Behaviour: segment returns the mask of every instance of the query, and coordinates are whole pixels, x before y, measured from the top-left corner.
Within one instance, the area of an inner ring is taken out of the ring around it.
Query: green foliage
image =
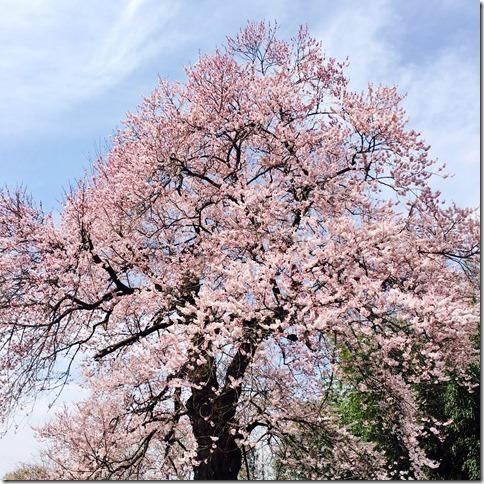
[[[481,475],[480,468],[480,366],[477,362],[467,369],[467,385],[455,375],[450,375],[449,381],[440,383],[421,383],[414,388],[421,411],[435,421],[448,423],[440,429],[442,433],[438,436],[431,433],[422,443],[430,458],[440,463],[438,469],[428,469],[428,478],[438,480],[479,480]],[[384,452],[389,463],[393,463],[394,471],[399,472],[408,468],[408,456],[399,441],[392,428],[392,422],[381,412],[378,391],[364,392],[356,390],[362,376],[351,363],[351,355],[345,348],[340,353],[342,360],[346,361],[345,380],[352,383],[348,385],[341,384],[334,389],[333,404],[336,412],[340,415],[342,424],[355,435],[366,441],[374,443],[377,449]],[[474,340],[474,349],[480,349],[480,336],[479,331]],[[428,428],[434,424],[428,422]]]
[[[455,378],[448,382],[434,387],[421,389],[425,402],[426,407],[434,417],[442,421],[453,421],[445,429],[444,439],[441,443],[437,438],[430,439],[426,444],[430,456],[440,461],[440,466],[431,473],[431,477],[438,479],[453,479],[480,480],[480,394],[478,386],[470,393],[466,387],[458,383]],[[480,369],[478,365],[473,365],[469,372],[471,383],[478,385],[480,379]]]
[[[376,449],[384,452],[389,462],[393,463],[393,470],[396,472],[408,469],[408,457],[407,452],[401,445],[398,438],[393,431],[392,422],[382,413],[381,408],[378,404],[378,396],[373,393],[361,392],[352,388],[347,390],[333,401],[336,411],[341,415],[341,423],[356,436],[364,440],[375,444]]]
[[[428,474],[430,479],[463,480],[480,480],[480,395],[479,391],[480,371],[479,365],[473,365],[468,372],[470,383],[477,386],[471,391],[454,377],[447,382],[436,384],[420,384],[416,389],[422,410],[437,421],[450,423],[442,428],[440,437],[432,434],[422,443],[431,458],[441,463],[437,469],[429,469]],[[395,471],[406,469],[407,458],[396,437],[389,428],[384,416],[380,414],[377,398],[374,393],[361,392],[352,388],[344,390],[334,401],[334,405],[341,418],[341,422],[355,435],[376,445],[378,449],[384,451],[390,462],[396,462]]]

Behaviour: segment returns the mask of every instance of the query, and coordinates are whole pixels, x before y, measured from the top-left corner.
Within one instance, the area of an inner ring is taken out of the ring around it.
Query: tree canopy
[[[471,210],[446,205],[430,183],[444,169],[429,157],[429,146],[408,125],[396,87],[371,86],[363,93],[352,92],[344,73],[345,65],[325,55],[321,46],[303,27],[289,43],[278,38],[274,25],[251,23],[212,55],[204,55],[186,70],[185,82],[162,81],[114,135],[111,148],[66,197],[58,223],[23,191],[3,191],[0,200],[0,407],[5,418],[23,399],[67,382],[74,362],[80,361],[89,398],[62,412],[38,432],[48,442],[52,476],[71,479],[182,478],[237,478],[249,449],[262,445],[286,467],[303,458],[311,478],[340,478],[352,473],[365,478],[425,477],[438,463],[421,442],[447,423],[428,418],[418,401],[418,385],[445,383],[453,374],[460,385],[472,386],[466,370],[479,356],[471,341],[478,328],[479,223]],[[398,465],[377,445],[349,431],[329,398],[337,384],[365,393],[386,422],[406,462]],[[324,437],[322,447],[314,453],[305,438],[315,429]]]

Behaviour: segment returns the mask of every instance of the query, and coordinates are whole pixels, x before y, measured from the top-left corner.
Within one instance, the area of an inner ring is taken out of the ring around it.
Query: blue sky
[[[328,55],[341,59],[349,58],[348,74],[354,89],[363,89],[369,81],[397,86],[408,95],[405,102],[411,126],[422,132],[432,148],[431,153],[447,164],[454,177],[438,185],[445,197],[462,205],[477,206],[479,199],[479,2],[475,0],[247,0],[108,0],[101,2],[94,0],[0,0],[0,185],[25,185],[47,209],[56,209],[64,189],[82,173],[104,148],[110,135],[128,111],[134,110],[143,96],[149,94],[159,76],[183,80],[185,66],[196,61],[199,52],[211,52],[228,35],[233,34],[249,20],[278,20],[282,37],[293,35],[300,24],[307,24],[312,34],[322,40]],[[17,435],[10,432],[0,443],[0,476],[17,461],[28,460],[35,447],[25,419]],[[46,408],[42,403],[30,420],[37,422],[45,418]]]

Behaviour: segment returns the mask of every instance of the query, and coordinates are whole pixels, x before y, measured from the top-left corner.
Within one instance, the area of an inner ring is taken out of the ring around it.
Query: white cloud
[[[447,171],[453,174],[452,178],[438,184],[446,199],[457,201],[463,205],[476,206],[479,202],[479,171],[480,167],[479,138],[479,73],[478,66],[470,62],[457,49],[444,52],[425,67],[415,66],[406,69],[400,73],[400,84],[403,90],[409,92],[405,102],[412,123],[432,146],[431,154],[447,165]]]
[[[401,93],[408,93],[404,103],[412,127],[418,130],[432,147],[431,154],[447,165],[448,171],[456,175],[452,179],[435,183],[443,193],[444,197],[464,205],[476,206],[479,202],[479,72],[476,58],[466,56],[457,45],[440,50],[434,58],[425,63],[406,58],[403,52],[396,50],[388,40],[389,34],[395,34],[404,27],[404,19],[399,18],[395,8],[397,3],[386,0],[376,0],[370,2],[348,3],[333,16],[328,16],[320,25],[316,35],[322,39],[329,55],[341,60],[348,56],[350,63],[348,71],[352,87],[358,90],[364,89],[368,82],[397,85]]]
[[[343,7],[335,11],[333,15],[327,15],[313,34],[323,41],[323,45],[329,56],[341,61],[348,57],[350,65],[348,71],[352,86],[356,89],[364,89],[369,81],[376,82],[383,80],[388,81],[388,75],[398,61],[397,55],[383,39],[383,34],[388,25],[397,25],[396,16],[389,2],[384,0],[376,0],[369,2],[342,2]]]
[[[98,94],[122,81],[151,56],[162,50],[168,50],[172,44],[172,36],[164,34],[163,28],[176,13],[176,3],[171,0],[150,1],[136,0],[109,2],[78,1],[68,2],[31,0],[4,1],[0,21],[0,102],[3,114],[0,120],[0,128],[13,133],[25,131],[29,125],[47,121],[50,115]]]

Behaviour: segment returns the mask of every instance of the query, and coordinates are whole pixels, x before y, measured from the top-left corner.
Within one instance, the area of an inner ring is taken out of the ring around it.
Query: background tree
[[[423,382],[416,385],[417,402],[421,417],[420,423],[426,431],[422,436],[421,444],[431,458],[440,465],[428,471],[427,478],[432,479],[459,480],[480,480],[480,397],[479,393],[480,371],[478,364],[473,364],[468,370],[466,384],[450,374],[448,381],[435,383]],[[333,392],[330,402],[340,419],[339,426],[346,429],[353,438],[374,445],[384,456],[386,462],[382,467],[389,468],[393,462],[394,471],[403,478],[407,475],[408,463],[408,455],[401,443],[399,434],[394,430],[399,428],[394,419],[396,415],[383,412],[379,395],[365,388],[362,392],[350,377],[343,382],[333,385]],[[288,479],[309,479],[314,471],[305,458],[294,462],[287,466],[280,465],[280,457],[289,450],[297,455],[302,439],[289,439],[283,442],[279,455],[272,464],[281,477]],[[324,426],[319,426],[306,430],[306,440],[311,453],[322,455],[332,451],[334,445],[328,437],[327,430]],[[368,478],[370,466],[359,459],[363,467],[353,466],[341,475],[346,479],[355,479]]]
[[[82,360],[85,384],[92,396],[44,427],[40,435],[52,442],[53,475],[60,478],[101,478],[180,477],[236,479],[241,469],[244,451],[262,442],[276,451],[287,438],[300,442],[315,477],[337,477],[354,469],[378,477],[399,475],[377,448],[348,434],[327,399],[333,384],[350,369],[359,374],[358,386],[378,393],[382,411],[391,416],[407,463],[406,476],[422,478],[436,465],[420,443],[426,430],[420,426],[415,384],[445,381],[449,370],[460,376],[477,355],[470,342],[479,314],[476,306],[479,226],[471,211],[443,205],[437,192],[430,189],[429,180],[437,169],[418,133],[407,128],[397,89],[371,86],[362,94],[349,91],[342,64],[324,56],[320,45],[302,28],[291,42],[278,41],[275,28],[265,24],[251,24],[212,56],[202,56],[186,73],[186,83],[161,82],[112,139],[112,148],[66,198],[58,225],[23,193],[4,192],[0,199],[0,406],[7,414],[24,396],[64,384],[77,354]],[[333,444],[331,454],[313,456],[305,443],[305,430],[320,426]],[[287,454],[279,463],[286,465],[295,457]],[[343,470],[337,463],[349,456]]]
[[[481,479],[480,458],[480,363],[472,363],[468,371],[468,380],[472,390],[471,392],[454,377],[445,382],[434,385],[421,385],[418,390],[425,407],[425,411],[439,422],[446,422],[442,434],[432,434],[424,444],[428,450],[430,456],[439,460],[440,466],[429,475],[435,479],[476,480]],[[479,348],[479,341],[477,337],[475,345]]]
[[[28,480],[45,480],[49,478],[49,470],[44,466],[37,464],[20,464],[15,470],[4,475],[3,478],[4,481],[15,481],[19,480],[23,481]]]

